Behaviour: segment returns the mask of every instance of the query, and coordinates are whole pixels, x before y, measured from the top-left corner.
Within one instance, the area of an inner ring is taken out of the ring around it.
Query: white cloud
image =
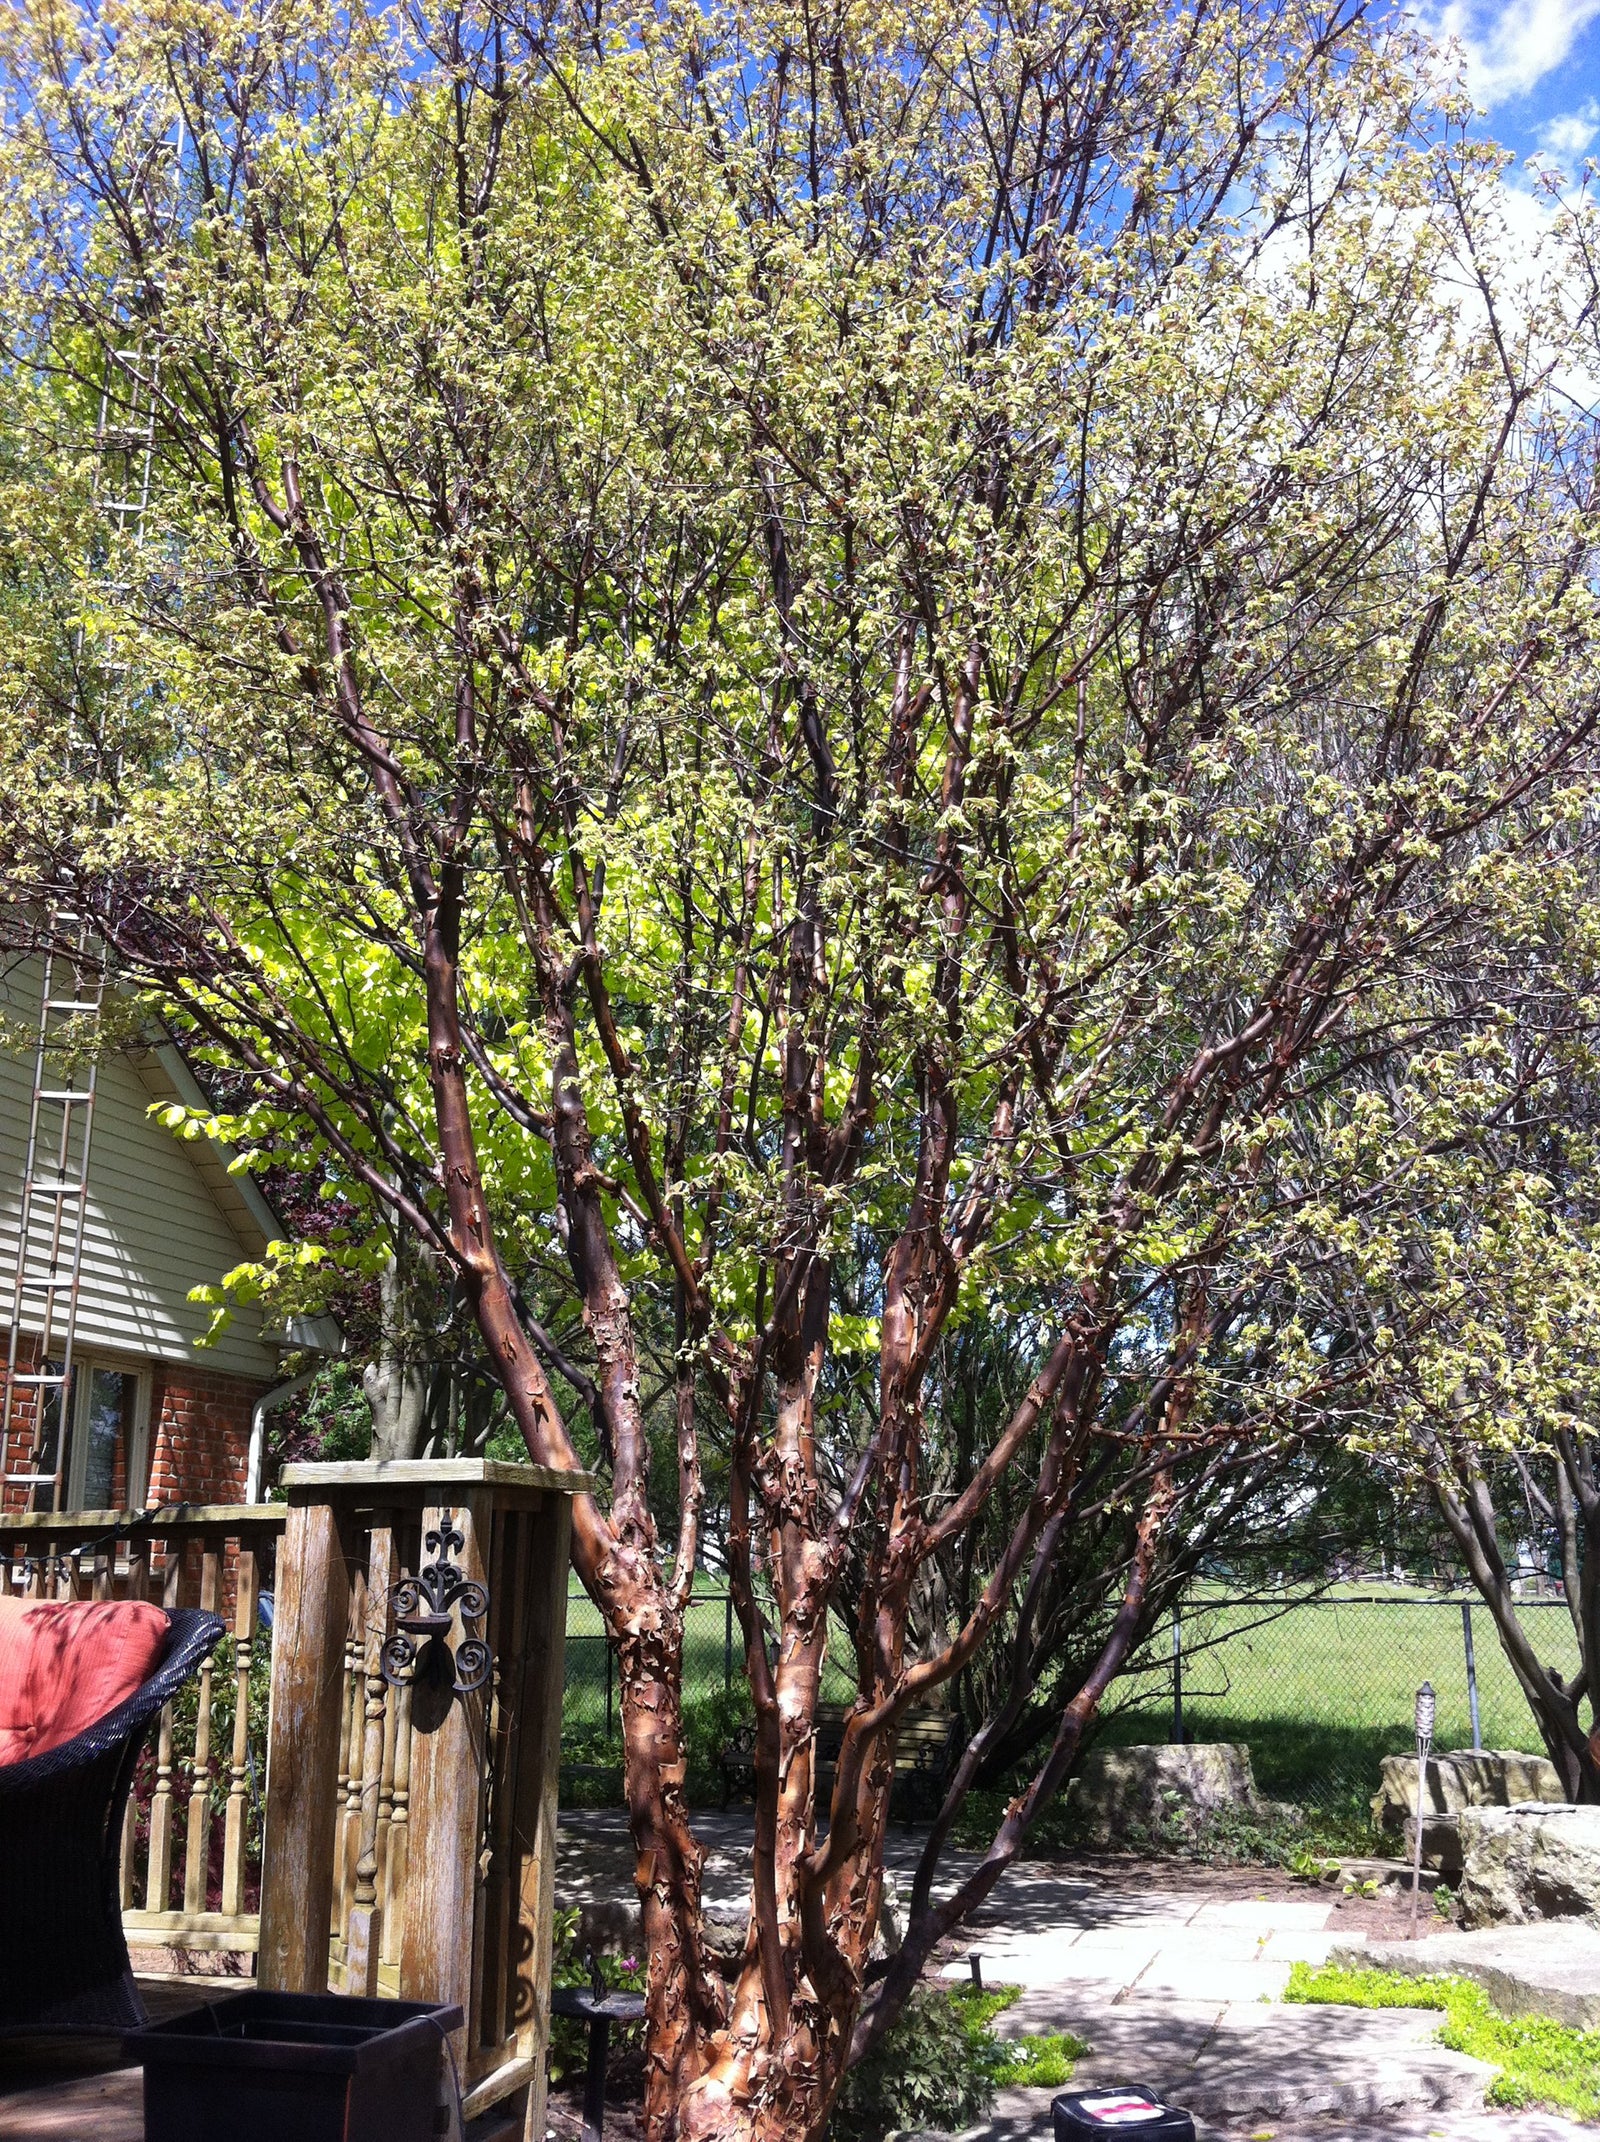
[[[1432,32],[1442,40],[1458,40],[1466,60],[1468,88],[1478,101],[1490,107],[1526,92],[1566,59],[1580,33],[1600,14],[1600,0],[1510,0],[1498,7],[1480,0],[1449,0],[1433,19]]]
[[[1569,322],[1582,303],[1583,292],[1569,280],[1570,265],[1554,247],[1560,206],[1559,199],[1515,174],[1507,174],[1497,189],[1498,229],[1480,222],[1476,236],[1487,257],[1495,264],[1490,279],[1498,288],[1501,323],[1519,338],[1531,308],[1551,298]],[[1600,410],[1600,373],[1594,367],[1592,339],[1577,342],[1547,321],[1546,331],[1558,337],[1556,343],[1544,342],[1545,355],[1557,359],[1548,377],[1549,394],[1583,409]],[[1458,311],[1464,319],[1482,318],[1482,299],[1463,267],[1456,286]]]
[[[1600,129],[1600,104],[1591,99],[1577,110],[1551,118],[1541,128],[1538,138],[1540,149],[1562,166],[1576,163],[1584,154]]]

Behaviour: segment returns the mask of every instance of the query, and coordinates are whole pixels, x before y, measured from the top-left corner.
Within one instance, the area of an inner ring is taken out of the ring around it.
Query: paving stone
[[[1134,1990],[1141,1996],[1160,1996],[1199,2000],[1215,1993],[1220,1977],[1218,1962],[1203,1957],[1162,1954],[1136,1981]],[[1292,1965],[1286,1959],[1278,1963],[1257,1961],[1230,1964],[1225,1977],[1231,2000],[1243,2003],[1279,2002],[1286,1989]]]
[[[1040,1987],[1028,1990],[995,2021],[996,2033],[1006,2038],[1069,2031],[1093,2045],[1095,2059],[1113,2065],[1119,2060],[1136,2064],[1147,2056],[1158,2037],[1168,2059],[1191,2064],[1215,2034],[1225,2010],[1215,2001],[1096,1994],[1082,1988]]]
[[[1157,1953],[1164,1955],[1173,1954],[1207,1961],[1219,1966],[1245,1965],[1260,1961],[1273,1938],[1272,1928],[1264,1926],[1259,1929],[1210,1926],[1178,1925],[1165,1937],[1156,1942]],[[1082,1948],[1082,1941],[1074,1947]]]
[[[1291,1929],[1283,1932],[1273,1932],[1268,1938],[1263,1954],[1263,1960],[1294,1962],[1301,1961],[1318,1966],[1328,1961],[1334,1948],[1341,1945],[1355,1950],[1364,1946],[1365,1936],[1343,1937],[1328,1929],[1316,1930]]]
[[[1169,1915],[1163,1922],[1153,1919],[1136,1926],[1110,1924],[1076,1929],[1070,1946],[1078,1954],[1091,1952],[1141,1954],[1151,1953],[1162,1939],[1182,1932],[1184,1921]]]
[[[1091,2043],[1091,2052],[1078,2065],[1073,2082],[1088,2087],[1119,2082],[1140,2083],[1213,2124],[1253,2133],[1268,2124],[1336,2119],[1386,2123],[1420,2114],[1449,2114],[1454,2137],[1456,2115],[1480,2111],[1493,2068],[1433,2043],[1437,2020],[1425,2012],[1235,2005],[1222,2008],[1206,2026],[1203,2006],[1137,1997],[1094,2011],[1038,1989],[1028,2001],[1028,2028],[1074,2028]],[[1003,2092],[987,2125],[975,2131],[988,2142],[1047,2135],[1050,2091]]]
[[[983,1944],[979,1948],[983,1978],[986,1985],[1012,1984],[1026,1986],[1068,1984],[1105,1988],[1115,1992],[1127,1989],[1154,1961],[1158,1952],[1153,1945],[1131,1955],[1121,1950],[1081,1950],[1077,1945],[1053,1944],[1046,1937],[1026,1942]],[[963,1958],[944,1967],[943,1976],[951,1980],[966,1980],[970,1967]]]
[[[1290,1928],[1319,1929],[1326,1925],[1329,1906],[1324,1898],[1302,1902],[1263,1898],[1211,1900],[1202,1903],[1188,1920],[1191,1926],[1249,1927],[1273,1931]]]
[[[1596,2129],[1544,2111],[1466,2113],[1456,2110],[1446,2115],[1430,2112],[1384,2114],[1380,2122],[1354,2121],[1337,2117],[1239,2126],[1197,2122],[1197,2142],[1594,2142]]]
[[[1329,1960],[1352,1968],[1364,1966],[1402,1972],[1409,1976],[1454,1975],[1467,1977],[1483,1985],[1496,2005],[1509,2015],[1542,2014],[1577,2028],[1600,2029],[1600,1929],[1578,1921],[1433,1933],[1416,1941],[1369,1942],[1360,1950],[1345,1942],[1335,1942]]]

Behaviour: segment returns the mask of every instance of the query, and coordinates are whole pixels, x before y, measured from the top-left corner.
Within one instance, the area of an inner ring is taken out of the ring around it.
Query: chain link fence
[[[568,1591],[563,1729],[567,1749],[586,1748],[592,1760],[602,1746],[615,1743],[620,1754],[620,1706],[614,1655],[604,1633],[599,1613],[587,1595],[575,1587]],[[731,1687],[734,1674],[743,1672],[730,1596],[725,1590],[696,1590],[690,1606],[685,1637],[685,1693],[688,1704],[703,1703]]]
[[[1140,1666],[1112,1692],[1104,1737],[1122,1743],[1153,1740],[1230,1741],[1249,1745],[1259,1787],[1265,1795],[1316,1810],[1359,1812],[1377,1788],[1381,1758],[1413,1747],[1415,1692],[1427,1680],[1437,1694],[1436,1747],[1542,1750],[1537,1728],[1482,1602],[1435,1593],[1347,1586],[1296,1599],[1277,1594],[1246,1596],[1201,1591],[1159,1633]],[[1571,1676],[1580,1658],[1568,1607],[1560,1597],[1528,1597],[1517,1608],[1539,1656]]]
[[[600,1623],[600,1613],[586,1593],[568,1591],[568,1667],[565,1671],[565,1700],[561,1706],[561,1733],[569,1742],[621,1740],[621,1716],[617,1699],[617,1664]],[[686,1694],[704,1695],[729,1685],[733,1675],[733,1603],[725,1592],[695,1592],[683,1641],[683,1686]]]
[[[1263,1794],[1317,1811],[1359,1813],[1377,1787],[1381,1757],[1411,1749],[1416,1690],[1427,1679],[1438,1694],[1437,1748],[1541,1749],[1537,1730],[1482,1602],[1425,1591],[1349,1585],[1298,1598],[1279,1592],[1247,1594],[1202,1588],[1157,1634],[1134,1670],[1115,1685],[1100,1728],[1105,1741],[1233,1741],[1248,1745]],[[575,1589],[568,1602],[563,1754],[569,1763],[603,1765],[620,1761],[620,1711],[613,1656],[592,1603]],[[688,1706],[706,1708],[742,1674],[738,1632],[725,1590],[696,1592],[686,1632],[685,1687]],[[1529,1598],[1518,1609],[1540,1656],[1570,1677],[1578,1669],[1578,1649],[1568,1609],[1559,1597]],[[836,1644],[825,1693],[830,1701],[848,1701],[853,1689]]]

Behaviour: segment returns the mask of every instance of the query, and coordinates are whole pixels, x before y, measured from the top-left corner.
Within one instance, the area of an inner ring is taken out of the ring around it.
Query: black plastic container
[[[251,1991],[227,1998],[129,2035],[127,2051],[144,2066],[145,2142],[435,2142],[439,2132],[444,2034],[462,2024],[461,2008],[409,2001]]]
[[[1153,2091],[1134,2085],[1114,2085],[1084,2092],[1062,2094],[1053,2099],[1054,2142],[1195,2142],[1195,2127],[1190,2114],[1162,2103]]]

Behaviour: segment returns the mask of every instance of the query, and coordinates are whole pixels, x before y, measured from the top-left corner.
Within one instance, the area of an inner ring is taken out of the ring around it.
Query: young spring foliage
[[[656,2141],[816,2137],[847,2066],[893,2022],[933,1946],[989,1891],[1061,1780],[1185,1530],[1187,1497],[1355,1408],[1378,1354],[1328,1311],[1382,1282],[1396,1224],[1482,1149],[1480,1089],[1451,1072],[1427,1127],[1374,1145],[1373,1095],[1487,1042],[1518,1009],[1525,906],[1584,876],[1596,707],[1593,434],[1553,385],[1589,326],[1581,203],[1513,297],[1496,226],[1497,161],[1432,94],[1417,45],[1353,7],[729,6],[373,11],[306,0],[47,0],[0,27],[0,309],[8,364],[0,471],[7,716],[0,751],[6,867],[25,898],[65,882],[192,1051],[247,1075],[259,1102],[229,1128],[250,1146],[307,1153],[447,1269],[531,1452],[571,1466],[584,1413],[606,1489],[576,1502],[574,1558],[615,1642],[648,1965],[647,2125]],[[730,1986],[702,1939],[698,1848],[682,1792],[682,1635],[714,1460],[758,1737],[750,1938]],[[1016,1723],[1044,1576],[1101,1537],[1119,1541],[1095,1644],[975,1873],[935,1900],[940,1846],[992,1742]],[[893,1966],[863,2013],[898,1721],[1003,1641],[1019,1662],[954,1767]],[[1001,1318],[1032,1344],[1027,1387],[952,1473],[939,1376],[946,1333]],[[848,1570],[857,1690],[825,1808],[811,1758],[830,1614]],[[906,1643],[926,1571],[968,1553],[963,1609]],[[108,508],[113,466],[150,483],[138,525]],[[664,1423],[676,1473],[665,1537],[650,1462]]]

